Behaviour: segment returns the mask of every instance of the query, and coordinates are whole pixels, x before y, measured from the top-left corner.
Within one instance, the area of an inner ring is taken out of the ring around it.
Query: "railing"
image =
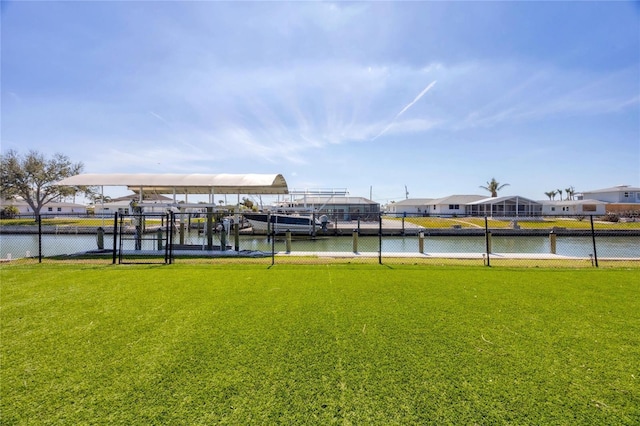
[[[205,262],[238,261],[262,262],[266,264],[358,262],[389,264],[399,263],[422,264],[471,264],[491,266],[542,266],[579,267],[640,266],[640,221],[632,219],[613,222],[610,216],[498,217],[483,217],[452,215],[427,216],[403,214],[398,216],[368,213],[346,221],[344,213],[328,215],[328,225],[324,228],[317,223],[306,229],[267,228],[261,230],[253,226],[242,214],[211,213],[207,214],[160,214],[116,215],[106,218],[40,215],[36,219],[20,218],[0,221],[0,259],[13,262],[74,261],[116,263],[167,263],[189,261]]]

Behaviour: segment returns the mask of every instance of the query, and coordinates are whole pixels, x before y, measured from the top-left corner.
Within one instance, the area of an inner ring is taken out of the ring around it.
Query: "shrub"
[[[601,220],[615,223],[619,222],[619,218],[618,214],[612,213],[607,213],[606,215],[601,218]]]
[[[0,212],[0,218],[5,219],[12,219],[16,217],[19,213],[19,212],[18,208],[12,205],[11,206],[7,206],[3,209]]]

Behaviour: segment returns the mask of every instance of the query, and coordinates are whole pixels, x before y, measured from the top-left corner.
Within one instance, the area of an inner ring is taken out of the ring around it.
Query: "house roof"
[[[153,192],[163,194],[181,193],[198,194],[288,194],[287,184],[283,176],[279,174],[80,174],[59,181],[56,185],[69,186],[125,186],[135,192]]]
[[[503,196],[501,197],[493,197],[483,198],[479,200],[472,202],[466,203],[469,205],[493,204],[497,204],[502,202],[518,200],[516,201],[520,202],[524,202],[532,204],[539,204],[541,203],[521,196]]]
[[[417,206],[428,205],[432,204],[433,199],[429,198],[410,198],[412,199],[407,199],[399,201],[393,203],[393,205],[398,206]]]
[[[294,201],[299,204],[303,203],[315,205],[322,204],[346,204],[377,205],[378,203],[363,197],[337,196],[331,197],[308,197],[298,198]]]
[[[484,196],[476,195],[452,195],[445,197],[436,199],[428,198],[419,198],[407,199],[399,201],[394,203],[395,206],[422,206],[433,205],[456,204],[467,204],[474,201],[485,198]]]
[[[437,205],[450,204],[469,204],[482,199],[486,198],[485,196],[477,195],[451,195],[443,198],[431,200],[431,204]]]
[[[640,187],[635,187],[628,185],[619,185],[614,187],[592,190],[586,191],[582,191],[582,193],[602,193],[611,192],[632,191],[640,191]]]

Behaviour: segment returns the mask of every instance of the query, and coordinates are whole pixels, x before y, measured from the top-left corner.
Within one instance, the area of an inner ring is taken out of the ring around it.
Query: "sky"
[[[640,187],[640,2],[454,2],[224,2],[202,1],[1,1],[1,151],[65,153],[73,162],[82,162],[86,173],[275,173],[283,174],[291,190],[346,189],[351,196],[363,196],[383,204],[408,198],[438,198],[456,194],[487,194],[480,186],[492,179],[510,184],[498,193],[546,200],[545,192],[572,187],[578,192],[625,184]]]

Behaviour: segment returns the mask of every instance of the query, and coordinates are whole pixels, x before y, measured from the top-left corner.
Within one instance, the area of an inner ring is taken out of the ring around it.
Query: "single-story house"
[[[564,200],[560,201],[550,200],[539,201],[542,205],[542,211],[543,215],[553,216],[554,215],[605,215],[607,203],[602,201],[588,199],[590,200]]]
[[[112,215],[117,212],[120,214],[128,214],[133,213],[132,206],[133,204],[138,202],[139,198],[139,194],[131,194],[129,195],[113,199],[111,201],[103,203],[96,203],[94,207],[95,215]],[[173,202],[172,198],[157,194],[145,194],[143,202],[144,204],[144,212],[149,213],[165,213],[167,210],[167,204]],[[158,204],[158,206],[153,206],[153,204]]]
[[[444,215],[505,216],[538,216],[542,214],[542,207],[540,203],[526,198],[517,196],[489,197],[481,195],[453,195],[436,199],[409,199],[389,204],[388,213],[397,215],[413,215],[417,214],[428,215]]]
[[[405,214],[410,215],[415,215],[428,214],[431,208],[433,199],[429,198],[412,198],[390,203],[387,206],[387,213],[394,215],[401,215]]]
[[[472,203],[486,198],[485,196],[479,195],[452,195],[447,197],[431,200],[431,208],[428,214],[435,215],[441,214],[448,215],[454,215],[458,214],[462,215],[466,214],[466,206]]]
[[[72,214],[85,215],[87,212],[87,208],[85,205],[67,202],[57,202],[53,201],[44,205],[41,209],[40,214]],[[8,206],[13,206],[17,208],[20,215],[33,215],[34,211],[23,198],[18,197],[18,198],[11,200],[6,200],[4,199],[0,201],[0,208],[4,208]]]
[[[407,215],[454,215],[458,214],[465,215],[465,207],[468,203],[486,198],[485,196],[477,195],[452,195],[438,199],[424,198],[408,199],[389,204],[387,213],[398,216]]]

